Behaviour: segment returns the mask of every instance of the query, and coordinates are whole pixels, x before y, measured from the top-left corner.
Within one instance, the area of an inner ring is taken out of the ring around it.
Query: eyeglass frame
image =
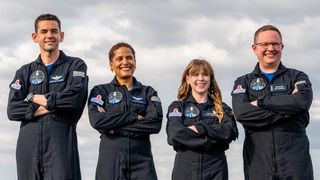
[[[276,49],[280,49],[283,45],[282,42],[262,42],[258,43],[255,43],[255,45],[259,45],[261,47],[265,49],[268,48],[271,44],[272,46],[272,47]]]

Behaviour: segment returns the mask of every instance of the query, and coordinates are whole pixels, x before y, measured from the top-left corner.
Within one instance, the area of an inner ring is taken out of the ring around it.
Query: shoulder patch
[[[90,100],[90,101],[98,104],[102,106],[104,103],[102,100],[102,99],[101,95],[97,95],[96,97],[92,97]]]
[[[181,117],[182,115],[181,111],[180,113],[178,109],[179,108],[175,108],[172,110],[173,111],[168,114],[169,117]]]
[[[73,77],[80,77],[84,78],[85,76],[85,72],[81,71],[73,71]]]
[[[161,104],[161,101],[159,97],[157,96],[153,96],[149,99],[152,101],[156,102],[160,102]]]
[[[238,85],[234,91],[233,89],[233,94],[245,93],[246,91],[247,90],[243,88],[242,85]]]
[[[303,84],[307,85],[307,82],[304,80],[300,80],[302,81],[297,81],[295,84],[296,89],[298,85]]]
[[[14,84],[13,82],[10,86],[10,87],[14,89],[19,90],[21,89],[20,81],[21,80],[17,79]]]

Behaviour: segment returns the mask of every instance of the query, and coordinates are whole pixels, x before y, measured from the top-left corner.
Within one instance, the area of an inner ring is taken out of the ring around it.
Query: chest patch
[[[250,88],[253,90],[258,91],[262,90],[266,87],[266,83],[264,79],[262,78],[257,78],[253,80],[252,80],[250,84]]]
[[[273,92],[287,92],[288,90],[288,84],[272,84],[270,87],[270,91]]]
[[[192,117],[190,118],[195,117],[196,117],[200,114],[200,110],[195,106],[188,106],[186,109],[185,107],[184,114],[186,117]]]
[[[30,79],[29,78],[31,84],[33,84],[37,85],[41,83],[42,83],[45,78],[45,76],[44,72],[40,70],[37,70],[35,71],[31,74]]]
[[[141,104],[146,104],[145,101],[145,99],[141,97],[139,97],[131,96],[131,101],[132,103]]]
[[[108,98],[108,103],[112,104],[116,104],[120,102],[121,101],[123,97],[122,93],[118,91],[114,91],[114,92],[109,93]]]
[[[64,75],[62,74],[52,74],[50,77],[49,83],[54,83],[63,82],[64,80]]]

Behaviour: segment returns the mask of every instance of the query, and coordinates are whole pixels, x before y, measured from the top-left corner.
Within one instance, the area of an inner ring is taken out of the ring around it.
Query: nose
[[[267,50],[275,50],[277,48],[274,47],[275,45],[271,43],[270,42],[267,46]]]
[[[198,76],[198,80],[203,80],[204,79],[204,75],[203,74],[199,74]]]

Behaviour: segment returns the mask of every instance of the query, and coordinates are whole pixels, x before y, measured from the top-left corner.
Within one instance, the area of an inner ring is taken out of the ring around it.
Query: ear
[[[38,43],[37,37],[37,33],[35,32],[33,32],[32,35],[32,39],[34,43]]]
[[[190,85],[190,76],[188,75],[186,75],[185,78],[188,85]]]
[[[109,61],[109,66],[111,71],[113,72],[113,65],[112,61]]]
[[[60,35],[60,42],[63,42],[64,38],[64,32],[61,32]]]
[[[257,55],[257,45],[253,44],[251,47],[254,54]]]

